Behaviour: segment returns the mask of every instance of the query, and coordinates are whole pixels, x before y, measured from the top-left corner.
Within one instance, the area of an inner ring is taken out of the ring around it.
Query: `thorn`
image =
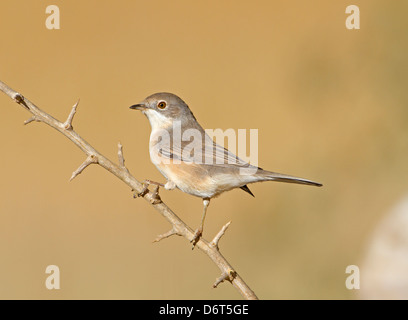
[[[211,246],[218,249],[218,245],[221,238],[223,236],[230,225],[231,223],[231,221],[229,221],[229,222],[222,227],[222,228],[214,238],[211,242],[210,245]]]
[[[157,236],[155,240],[153,240],[153,243],[158,242],[171,236],[176,235],[180,236],[180,235],[174,228],[169,231],[163,234]]]
[[[225,281],[226,280],[230,282],[232,282],[235,278],[237,275],[236,271],[229,269],[228,272],[223,272],[220,277],[216,279],[215,283],[213,284],[213,288],[217,288],[219,284]]]
[[[203,230],[201,225],[198,229],[196,229],[192,239],[191,238],[190,243],[192,243],[192,249],[193,251],[195,247],[199,240],[201,239]]]
[[[32,116],[32,117],[24,121],[24,125],[26,125],[34,121],[40,122],[42,120],[38,120],[40,119],[36,116]]]
[[[125,162],[123,154],[123,147],[121,143],[119,141],[118,146],[118,152],[119,166],[124,169],[125,169],[125,171],[129,173],[129,171],[125,166]]]
[[[70,179],[71,182],[77,175],[78,175],[83,172],[83,170],[89,166],[89,165],[94,164],[98,162],[97,158],[93,155],[89,155],[86,160],[79,166],[77,170],[74,171]]]
[[[63,124],[65,129],[67,130],[71,130],[73,129],[72,124],[73,118],[76,112],[76,110],[80,100],[78,98],[78,101],[74,104],[68,117],[64,124]]]

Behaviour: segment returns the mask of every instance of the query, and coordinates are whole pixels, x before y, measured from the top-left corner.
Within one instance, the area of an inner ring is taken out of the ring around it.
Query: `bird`
[[[253,165],[241,159],[227,149],[215,142],[206,132],[198,122],[188,105],[177,95],[165,92],[160,92],[149,96],[139,103],[131,106],[130,109],[141,111],[149,120],[151,127],[149,146],[150,160],[167,180],[164,184],[149,180],[144,180],[145,192],[150,184],[163,187],[167,190],[172,190],[176,188],[188,194],[201,198],[203,202],[203,210],[200,225],[195,231],[191,241],[193,249],[202,236],[205,219],[210,200],[225,192],[238,188],[254,196],[247,185],[255,182],[272,181],[301,184],[322,187],[321,183],[289,175],[268,171]],[[186,136],[190,139],[179,139]]]

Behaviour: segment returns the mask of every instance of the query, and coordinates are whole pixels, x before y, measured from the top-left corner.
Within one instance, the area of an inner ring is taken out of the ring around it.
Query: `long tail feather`
[[[276,181],[290,183],[302,184],[316,186],[321,187],[322,185],[323,184],[319,183],[309,180],[301,178],[283,174],[268,171],[264,170],[258,170],[257,175],[265,179],[265,181]]]

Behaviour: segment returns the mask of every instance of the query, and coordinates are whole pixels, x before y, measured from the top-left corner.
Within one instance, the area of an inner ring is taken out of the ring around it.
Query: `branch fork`
[[[231,269],[226,272],[223,272],[220,277],[216,279],[215,283],[213,284],[213,288],[217,288],[219,284],[227,280],[227,281],[231,282],[236,278],[237,274],[234,270]]]
[[[70,179],[71,182],[76,176],[77,176],[83,172],[89,165],[98,163],[97,157],[95,155],[91,155],[86,158],[86,159],[73,173]]]
[[[119,166],[123,169],[128,173],[129,173],[129,170],[126,168],[125,163],[124,157],[123,154],[123,147],[121,143],[119,141],[118,146],[118,154]]]
[[[222,236],[224,236],[226,231],[230,225],[231,223],[231,221],[227,222],[217,234],[212,241],[211,240],[210,246],[218,250],[219,250],[219,245],[218,245],[220,240]]]
[[[78,98],[78,100],[73,106],[70,113],[67,118],[63,125],[64,129],[69,130],[73,130],[73,126],[72,125],[73,119],[76,113],[77,107],[79,103],[80,100]]]
[[[41,122],[41,121],[37,116],[33,116],[28,119],[24,121],[24,125],[26,125],[30,123],[35,121],[37,122]]]
[[[158,242],[159,242],[164,239],[168,238],[174,235],[182,236],[181,235],[175,228],[172,228],[172,229],[165,233],[157,236],[155,240],[153,240],[153,243]]]

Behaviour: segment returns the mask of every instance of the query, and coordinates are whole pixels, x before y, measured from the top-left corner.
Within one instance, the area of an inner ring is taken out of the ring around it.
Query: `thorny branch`
[[[73,130],[72,122],[77,109],[79,101],[73,106],[69,115],[65,122],[61,122],[40,109],[27,99],[0,81],[0,90],[31,113],[32,117],[25,121],[24,125],[35,121],[45,123],[58,131],[69,139],[83,151],[87,156],[86,160],[72,173],[71,180],[81,173],[91,164],[97,164],[116,176],[131,188],[134,193],[140,193],[145,190],[143,184],[133,177],[125,166],[122,147],[120,143],[118,153],[119,165],[112,162],[96,150]],[[227,279],[240,293],[246,299],[258,299],[255,294],[223,256],[219,250],[218,244],[220,239],[224,234],[230,223],[227,223],[214,238],[211,244],[202,237],[196,246],[202,251],[217,265],[221,272],[221,276],[216,281],[212,287],[216,287]],[[166,204],[161,201],[156,201],[157,196],[154,191],[147,190],[143,197],[147,201],[172,225],[171,230],[157,237],[155,241],[156,242],[174,235],[182,236],[190,242],[195,232],[181,220]]]

